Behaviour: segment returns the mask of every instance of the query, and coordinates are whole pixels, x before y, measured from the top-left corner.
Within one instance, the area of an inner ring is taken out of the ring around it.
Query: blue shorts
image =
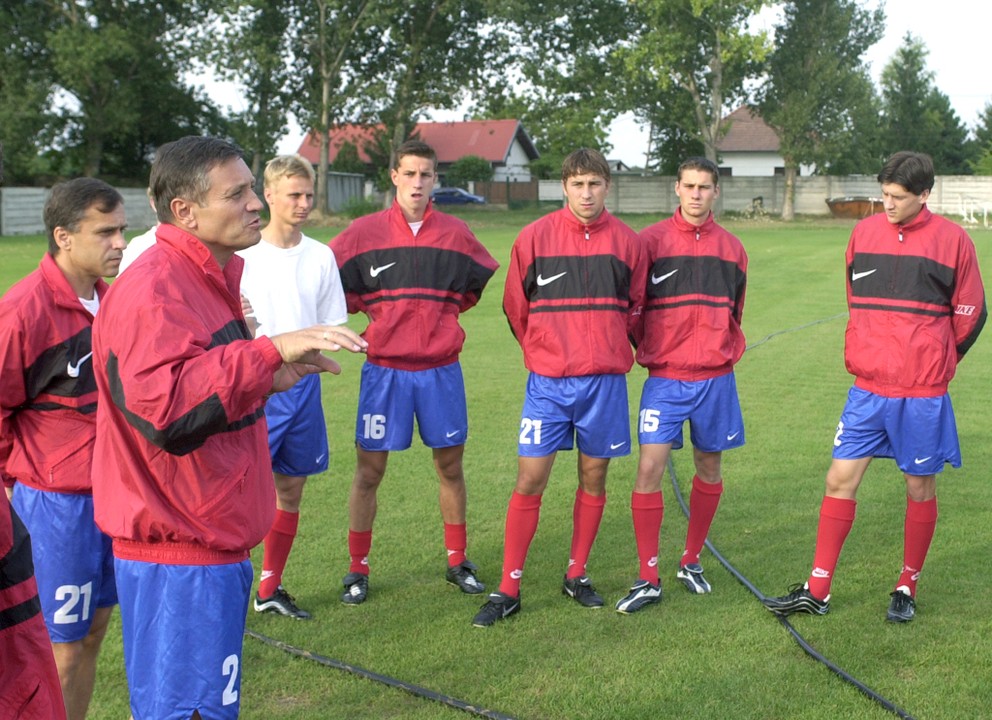
[[[742,446],[745,442],[745,433],[734,373],[730,372],[718,377],[700,381],[682,381],[649,376],[643,387],[639,413],[638,438],[640,444],[671,444],[674,450],[683,447],[683,424],[689,420],[692,446],[703,452],[714,453]]]
[[[252,580],[251,561],[219,565],[168,565],[116,559],[115,564],[121,600],[120,605],[126,672],[130,694],[130,705],[134,720],[188,720],[196,709],[205,720],[233,720],[238,717],[240,700],[242,644]]]
[[[304,477],[324,472],[329,466],[327,432],[321,398],[320,376],[315,374],[305,376],[289,390],[272,395],[266,403],[265,412],[268,428],[268,439],[274,472],[293,477]]]
[[[860,459],[868,457],[894,458],[900,470],[907,475],[926,476],[942,472],[945,462],[960,468],[961,456],[955,419],[949,395],[924,398],[886,398],[857,387],[852,387],[838,425],[834,441],[833,458],[838,459]]]
[[[587,456],[595,458],[611,458],[631,454],[629,408],[625,375],[609,374],[555,378],[530,373],[527,382],[518,443],[519,455],[527,457],[544,457],[561,450],[572,450],[577,435],[579,450]]]
[[[113,606],[118,602],[115,581],[111,539],[95,525],[92,496],[42,491],[17,483],[14,488],[13,505],[30,533],[38,589],[45,621],[52,642],[60,643],[81,641],[89,633],[94,609]]]
[[[468,426],[464,383],[460,363],[456,362],[441,367],[418,371],[408,371],[389,368],[366,362],[362,367],[356,431],[356,444],[365,451],[398,451],[408,449],[412,443],[414,419],[417,423],[422,441],[430,448],[442,448],[463,445],[467,440]]]

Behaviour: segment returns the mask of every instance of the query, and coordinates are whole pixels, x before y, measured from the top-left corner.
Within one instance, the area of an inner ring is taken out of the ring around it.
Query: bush
[[[467,188],[469,182],[487,182],[492,180],[494,173],[491,163],[480,156],[468,155],[461,158],[451,165],[446,174],[446,184],[450,186]]]
[[[339,214],[349,219],[353,219],[376,212],[381,209],[381,204],[369,198],[361,197],[352,197],[347,200],[344,205]]]

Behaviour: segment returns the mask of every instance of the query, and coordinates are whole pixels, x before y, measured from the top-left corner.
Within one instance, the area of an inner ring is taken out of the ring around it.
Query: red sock
[[[569,561],[566,577],[570,578],[577,578],[586,575],[586,567],[592,546],[598,533],[606,502],[606,494],[599,496],[594,496],[584,492],[581,488],[577,488],[573,509],[573,530]]]
[[[262,572],[258,592],[261,598],[271,597],[281,583],[284,570],[298,529],[299,513],[293,513],[277,509],[273,523],[264,541]]]
[[[685,549],[680,562],[680,566],[699,562],[699,557],[718,507],[723,490],[723,482],[712,484],[703,481],[695,474],[690,495],[690,514],[687,532]]]
[[[466,523],[452,524],[444,523],[444,540],[447,553],[449,567],[454,567],[459,565],[465,561],[466,557],[465,551],[467,543]]]
[[[937,501],[935,496],[929,501],[917,502],[907,498],[907,504],[904,531],[904,565],[896,587],[908,586],[911,596],[915,597],[917,583],[933,537],[938,516]]]
[[[514,491],[510,498],[505,525],[504,556],[500,592],[515,597],[519,596],[521,579],[529,547],[537,529],[542,499],[542,495],[523,495]]]
[[[649,493],[631,492],[631,507],[634,531],[639,561],[639,579],[645,580],[656,586],[659,582],[659,574],[657,566],[660,542],[659,537],[664,511],[663,495],[661,491]]]
[[[818,599],[826,599],[829,594],[833,575],[844,543],[854,522],[856,511],[856,500],[825,496],[821,504],[813,569],[808,582],[810,593]]]
[[[372,540],[372,531],[355,531],[349,530],[348,541],[350,560],[349,573],[369,574],[369,567],[368,556],[371,548]]]

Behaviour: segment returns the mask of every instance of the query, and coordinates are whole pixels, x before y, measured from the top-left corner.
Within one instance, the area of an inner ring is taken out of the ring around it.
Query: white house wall
[[[514,140],[509,151],[506,164],[495,168],[493,181],[531,181],[531,174],[528,168],[529,159],[521,144],[516,140]]]

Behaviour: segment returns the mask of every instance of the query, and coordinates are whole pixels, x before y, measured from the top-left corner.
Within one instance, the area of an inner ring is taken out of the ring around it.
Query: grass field
[[[306,650],[436,691],[505,715],[531,719],[666,718],[884,718],[892,715],[808,657],[758,601],[705,551],[702,560],[715,592],[691,597],[673,577],[686,525],[666,477],[661,566],[665,595],[663,603],[628,618],[610,610],[637,574],[629,507],[636,455],[611,465],[607,509],[588,569],[609,608],[586,611],[559,594],[569,546],[575,477],[574,453],[561,454],[549,485],[522,586],[523,611],[516,618],[484,631],[469,625],[482,600],[460,594],[442,580],[445,562],[431,454],[420,444],[393,456],[379,495],[369,601],[356,608],[340,603],[340,580],[347,568],[347,495],[353,468],[353,434],[360,358],[344,356],[342,376],[323,379],[333,462],[328,472],[309,481],[296,545],[284,583],[315,618],[308,623],[250,613],[248,628]],[[851,380],[843,367],[843,255],[851,222],[820,221],[789,224],[727,222],[749,250],[750,264],[745,330],[752,346],[736,369],[749,442],[724,456],[725,494],[710,537],[716,548],[763,592],[778,595],[809,572],[823,482],[835,426]],[[874,462],[859,495],[858,518],[840,561],[828,617],[796,617],[794,624],[816,649],[916,718],[992,718],[992,623],[987,605],[992,567],[989,518],[992,496],[988,409],[992,384],[992,340],[987,329],[961,367],[952,387],[964,457],[962,469],[946,471],[938,482],[941,518],[920,587],[917,621],[903,626],[883,622],[889,593],[901,565],[904,482],[891,460]],[[469,491],[469,553],[492,588],[499,582],[504,514],[516,472],[516,438],[526,370],[499,307],[512,238],[533,213],[464,212],[465,217],[502,265],[481,303],[463,318],[468,338],[462,358],[468,395],[471,432],[465,460]],[[460,711],[277,650],[246,637],[241,716],[251,719],[458,718]],[[117,616],[102,651],[91,719],[123,720],[129,716]],[[0,239],[0,289],[34,268],[45,247],[41,238]],[[974,229],[987,289],[992,287],[992,230]],[[674,453],[676,473],[684,487],[693,470],[689,451]],[[635,367],[630,376],[631,411],[634,416],[645,371]],[[637,229],[659,218],[635,216],[624,218]],[[310,234],[325,241],[338,229],[315,229]]]

